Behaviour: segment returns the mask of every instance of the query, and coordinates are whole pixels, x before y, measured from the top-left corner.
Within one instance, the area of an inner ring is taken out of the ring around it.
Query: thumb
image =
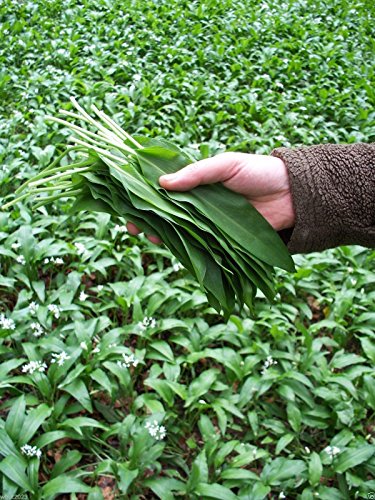
[[[182,191],[189,190],[199,185],[226,181],[233,175],[235,165],[239,163],[233,157],[234,155],[230,153],[223,153],[212,158],[204,159],[188,165],[175,173],[164,175],[159,178],[159,183],[163,188],[171,190]]]

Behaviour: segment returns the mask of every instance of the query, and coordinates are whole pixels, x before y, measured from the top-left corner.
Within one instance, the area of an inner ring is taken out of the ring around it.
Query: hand
[[[199,185],[220,182],[229,189],[243,195],[268,221],[276,231],[294,226],[295,216],[291,193],[287,168],[282,160],[273,156],[228,152],[190,164],[173,174],[161,176],[159,180],[160,185],[167,190],[182,191],[187,191]],[[131,234],[138,234],[139,230],[134,224],[128,223],[128,229]],[[160,239],[155,236],[147,236],[153,243],[160,243]]]

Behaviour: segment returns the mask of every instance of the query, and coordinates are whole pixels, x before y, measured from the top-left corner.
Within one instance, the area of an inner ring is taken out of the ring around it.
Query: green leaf
[[[316,452],[312,452],[310,457],[309,464],[309,481],[311,485],[313,487],[319,484],[321,476],[322,476],[323,468],[320,458],[320,457]]]
[[[219,500],[234,500],[238,497],[229,489],[216,483],[211,484],[203,483],[199,483],[195,491],[199,495],[204,497],[213,498]]]
[[[375,453],[375,445],[365,445],[355,448],[349,448],[343,452],[339,454],[334,464],[335,471],[339,473],[343,473],[348,470],[369,460]]]
[[[42,424],[52,413],[52,409],[45,404],[41,404],[36,408],[30,410],[25,419],[22,430],[20,433],[20,438],[19,445],[27,444],[33,437],[35,433]]]
[[[301,423],[301,413],[296,404],[289,402],[287,405],[287,413],[288,421],[294,431],[297,433],[300,431]]]
[[[89,493],[91,490],[91,488],[79,480],[74,478],[67,475],[62,475],[53,479],[52,479],[46,484],[42,487],[40,493],[45,497],[51,496],[64,493]]]
[[[33,491],[29,480],[25,472],[25,465],[21,462],[14,456],[10,455],[0,462],[0,470],[3,474],[20,487],[25,491]]]
[[[76,450],[71,450],[57,462],[52,470],[50,477],[53,479],[60,476],[70,468],[79,463],[82,457],[82,454]]]
[[[118,487],[123,494],[127,493],[130,485],[137,477],[139,473],[139,469],[129,469],[127,465],[128,464],[123,464],[119,463],[121,464],[117,464],[117,473],[120,479],[120,481],[118,481]]]
[[[69,384],[61,388],[70,394],[74,398],[80,402],[81,404],[87,411],[91,412],[93,411],[90,396],[87,389],[85,383],[80,379],[77,378]]]
[[[5,429],[11,439],[15,442],[19,442],[21,437],[21,431],[25,417],[26,404],[24,394],[14,401],[8,414],[7,419],[5,425]]]

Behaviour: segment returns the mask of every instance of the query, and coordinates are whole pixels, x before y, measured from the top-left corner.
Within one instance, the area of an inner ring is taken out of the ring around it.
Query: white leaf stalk
[[[128,158],[136,153],[136,149],[143,148],[133,137],[125,131],[112,119],[94,105],[90,107],[98,119],[93,118],[83,107],[79,105],[75,98],[71,96],[70,100],[77,112],[60,110],[60,114],[87,124],[95,128],[95,132],[89,130],[69,121],[53,116],[47,116],[46,119],[63,125],[72,131],[73,135],[68,138],[69,142],[74,142],[74,146],[69,147],[47,167],[31,179],[27,180],[21,187],[16,190],[16,194],[26,191],[11,201],[3,205],[1,209],[5,210],[28,197],[33,196],[36,203],[35,208],[64,197],[78,196],[83,189],[72,181],[73,176],[95,170],[95,165],[99,158],[109,162],[119,170],[128,163]],[[81,161],[64,166],[60,166],[61,159],[69,155],[73,150],[81,157]],[[51,196],[44,196],[45,193],[51,193]]]

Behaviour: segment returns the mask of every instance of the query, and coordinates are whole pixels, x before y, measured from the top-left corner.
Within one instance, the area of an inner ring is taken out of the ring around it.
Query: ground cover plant
[[[171,498],[261,499],[265,498],[328,499],[370,498],[375,489],[375,376],[374,251],[348,246],[295,259],[296,273],[279,272],[275,303],[271,305],[258,293],[254,316],[236,310],[226,321],[211,308],[197,284],[164,247],[153,246],[145,237],[134,238],[125,231],[124,220],[97,213],[70,214],[71,202],[63,199],[34,211],[26,201],[0,214],[0,491],[6,498],[21,494],[33,499],[72,498]],[[253,1],[151,2],[89,1],[3,2],[0,8],[0,202],[63,151],[69,131],[43,120],[46,114],[53,115],[75,94],[86,107],[94,102],[133,134],[168,138],[198,159],[225,149],[266,153],[276,146],[336,142],[374,141],[374,48],[373,7],[369,2],[289,0],[279,4]]]

